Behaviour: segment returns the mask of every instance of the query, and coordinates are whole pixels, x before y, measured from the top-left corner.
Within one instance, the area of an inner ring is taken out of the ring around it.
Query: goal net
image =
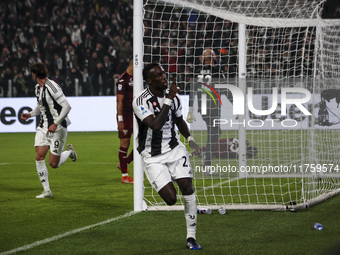
[[[143,63],[159,62],[165,70],[170,81],[176,77],[183,103],[183,116],[188,122],[193,136],[200,147],[200,151],[191,151],[191,163],[194,174],[193,183],[197,197],[198,207],[237,209],[261,209],[284,210],[296,207],[308,207],[340,192],[340,104],[339,78],[340,74],[340,21],[322,19],[324,0],[260,0],[256,1],[216,0],[145,0],[143,7]],[[178,190],[178,206],[167,206],[153,189],[145,177],[143,181],[144,189],[144,200],[149,208],[163,210],[182,209],[182,198]]]

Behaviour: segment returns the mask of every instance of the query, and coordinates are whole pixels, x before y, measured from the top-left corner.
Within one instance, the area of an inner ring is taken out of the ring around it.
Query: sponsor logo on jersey
[[[119,84],[118,86],[118,90],[121,91],[122,89],[122,84]]]

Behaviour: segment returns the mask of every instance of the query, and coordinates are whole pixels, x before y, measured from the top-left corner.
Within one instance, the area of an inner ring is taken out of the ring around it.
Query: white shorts
[[[38,127],[36,133],[34,147],[41,146],[49,146],[50,148],[50,152],[56,156],[60,156],[64,149],[68,132],[66,128],[63,127],[57,130],[54,134],[48,135],[47,134],[47,130],[43,129],[40,127]]]
[[[170,152],[152,157],[142,157],[143,166],[147,177],[150,183],[157,192],[170,182],[178,179],[185,178],[193,178],[193,175],[189,158],[188,152],[185,146],[181,143],[172,150]]]

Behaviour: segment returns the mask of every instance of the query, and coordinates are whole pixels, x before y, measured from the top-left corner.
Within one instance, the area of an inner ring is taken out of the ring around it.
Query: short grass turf
[[[34,160],[35,152],[33,147],[34,133],[0,134],[1,148],[0,155],[0,254],[7,251],[67,232],[120,216],[133,210],[133,186],[120,183],[120,173],[117,169],[119,141],[116,132],[72,133],[68,137],[68,142],[73,144],[78,154],[78,160],[74,162],[69,161],[58,169],[49,169],[49,176],[53,199],[38,199],[34,197],[43,191],[36,172]],[[228,211],[226,215],[219,215],[216,210],[210,215],[198,215],[197,239],[203,248],[199,254],[340,254],[340,223],[339,219],[340,205],[340,196],[337,196],[307,210],[294,213],[286,212]],[[20,252],[17,254],[188,254],[185,244],[185,223],[183,212],[143,212],[125,218]],[[324,230],[320,231],[312,229],[315,222],[323,223]]]

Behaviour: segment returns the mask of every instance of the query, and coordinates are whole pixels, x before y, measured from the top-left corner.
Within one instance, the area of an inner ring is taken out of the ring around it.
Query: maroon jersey
[[[119,76],[116,85],[116,94],[119,95],[124,95],[123,104],[123,112],[124,128],[128,129],[129,128],[133,129],[133,110],[132,106],[133,94],[133,76],[130,75],[126,72],[125,72]]]

